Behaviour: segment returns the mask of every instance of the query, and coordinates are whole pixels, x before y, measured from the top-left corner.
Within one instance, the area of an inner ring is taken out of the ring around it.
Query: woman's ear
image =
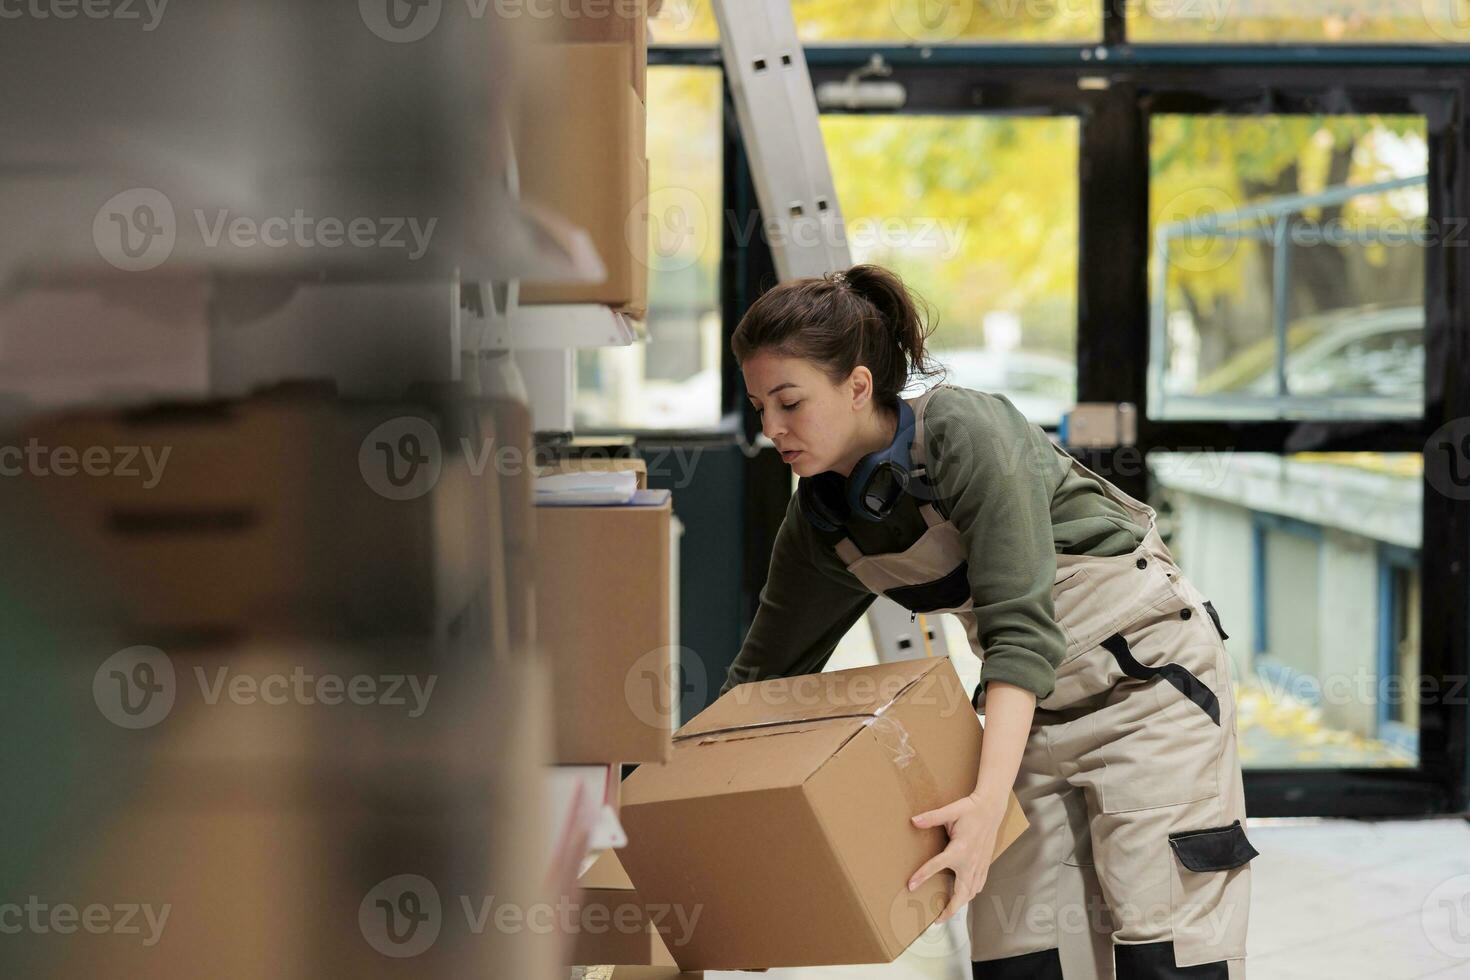
[[[872,398],[873,392],[873,378],[870,370],[864,365],[857,365],[849,376],[848,383],[852,388],[851,401],[851,406],[854,411],[861,411]]]

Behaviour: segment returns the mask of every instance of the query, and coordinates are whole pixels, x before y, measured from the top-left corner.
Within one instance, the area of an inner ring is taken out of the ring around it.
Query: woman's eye
[[[802,403],[800,400],[790,405],[782,405],[783,409],[790,411],[795,409],[799,407]]]

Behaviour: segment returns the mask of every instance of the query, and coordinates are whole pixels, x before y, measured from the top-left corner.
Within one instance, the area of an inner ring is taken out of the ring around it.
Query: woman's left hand
[[[1000,824],[1004,815],[1005,796],[1000,794],[997,801],[981,800],[973,794],[939,809],[921,814],[912,818],[914,825],[920,829],[944,825],[949,835],[949,843],[943,852],[924,864],[910,879],[908,885],[910,892],[943,869],[954,871],[955,883],[952,899],[938,921],[945,922],[962,909],[978,894],[985,884]]]

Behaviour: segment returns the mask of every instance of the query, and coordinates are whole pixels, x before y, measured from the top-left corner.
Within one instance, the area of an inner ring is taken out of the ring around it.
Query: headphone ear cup
[[[827,492],[820,475],[816,477],[803,478],[798,481],[798,503],[802,512],[809,522],[821,531],[832,532],[839,530],[847,516],[845,507],[835,506],[831,495]]]

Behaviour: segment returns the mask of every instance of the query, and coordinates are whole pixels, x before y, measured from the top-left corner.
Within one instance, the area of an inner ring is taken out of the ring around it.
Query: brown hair
[[[926,378],[941,372],[926,351],[926,340],[933,330],[918,313],[921,302],[891,270],[872,264],[859,264],[841,272],[792,280],[777,285],[760,296],[742,318],[732,337],[732,352],[739,363],[767,348],[781,356],[798,357],[815,362],[835,385],[846,379],[858,364],[866,365],[873,375],[875,401],[894,410],[913,373]]]

